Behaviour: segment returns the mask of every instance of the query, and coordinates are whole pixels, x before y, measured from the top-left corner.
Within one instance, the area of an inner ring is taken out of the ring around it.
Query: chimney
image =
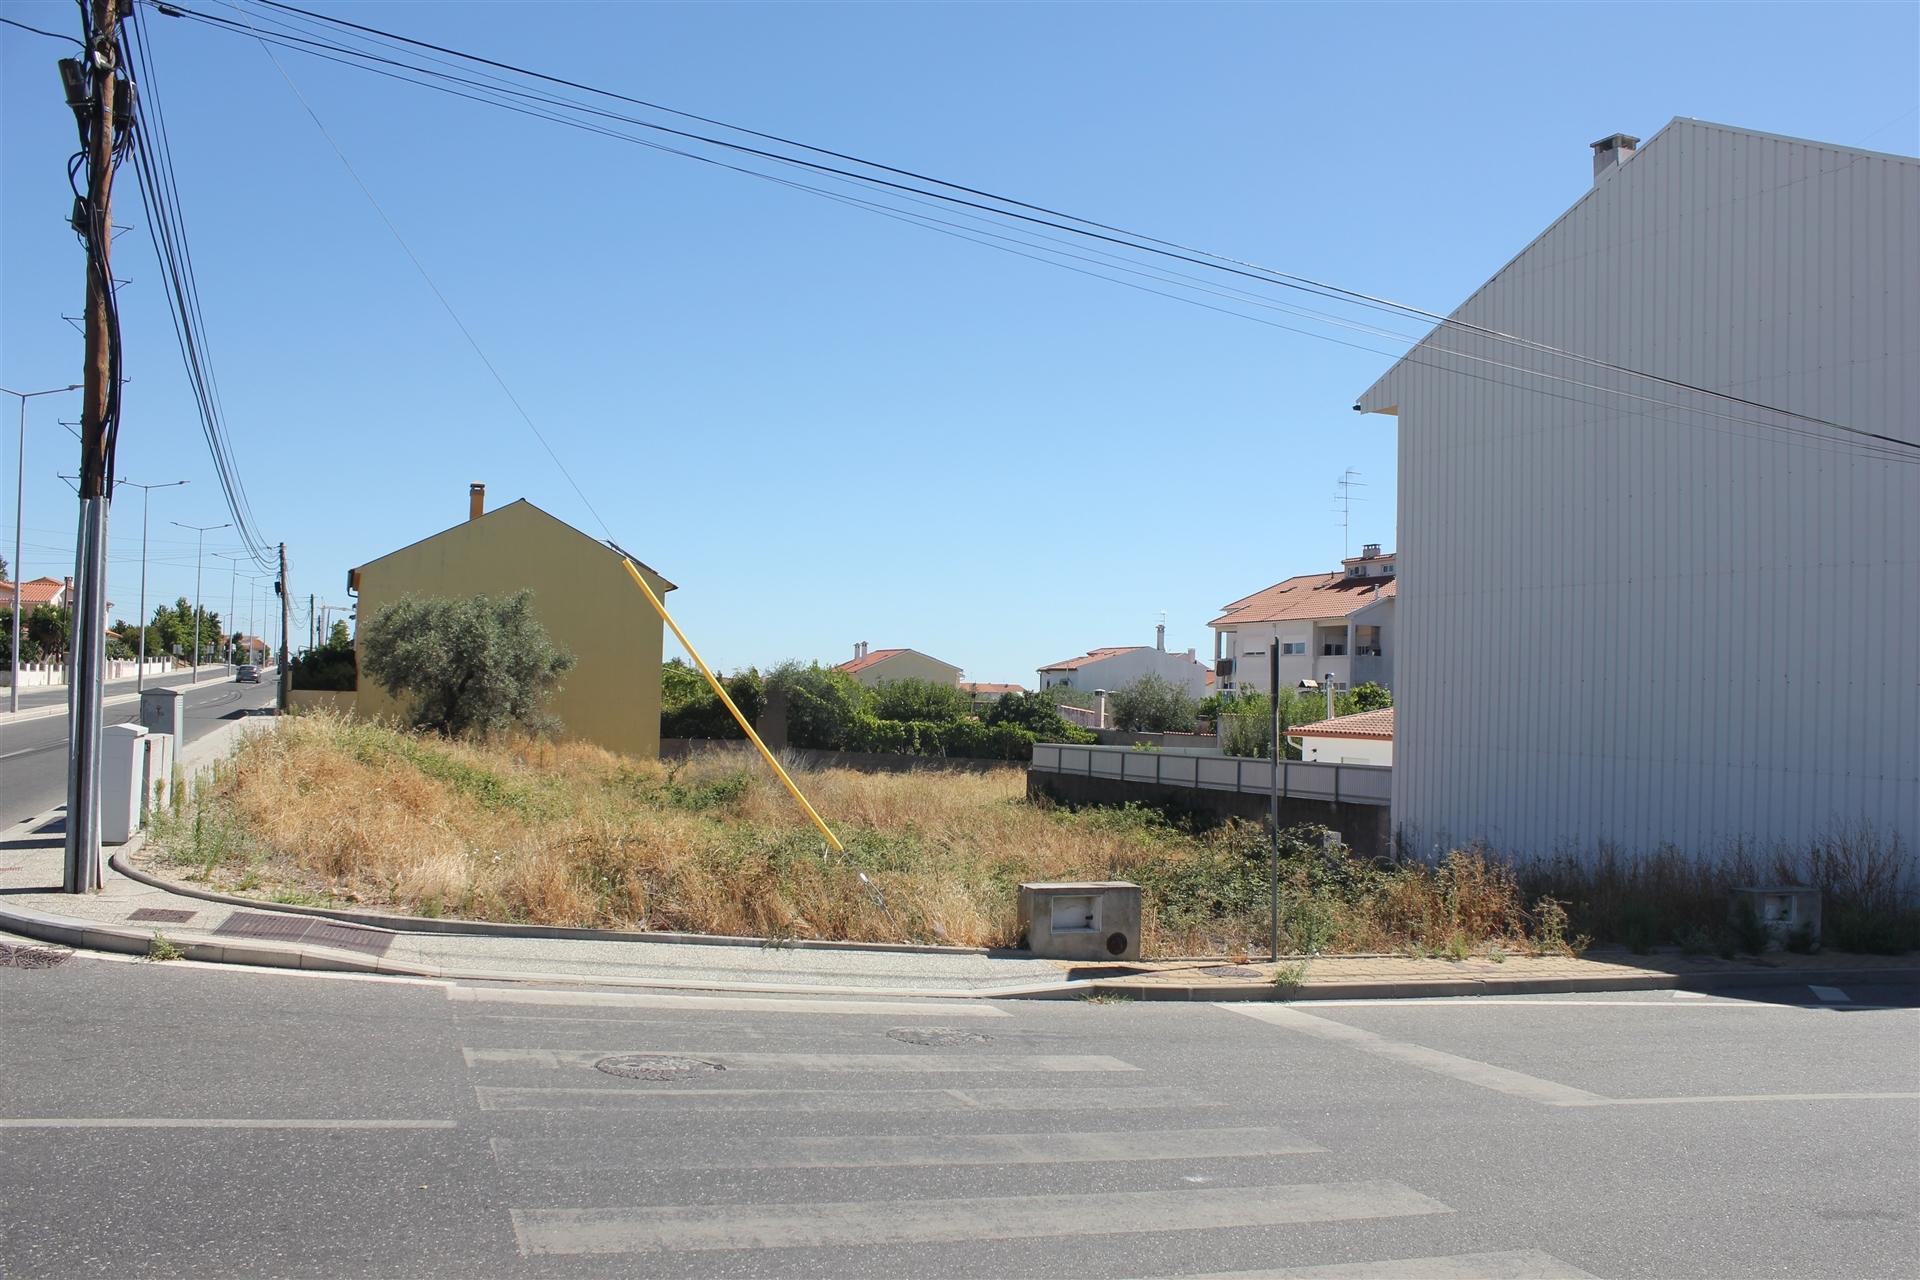
[[[470,501],[469,520],[478,519],[485,511],[485,484],[480,482],[470,483]]]
[[[1381,554],[1381,544],[1368,543],[1363,545],[1363,558],[1369,559],[1378,558]]]
[[[1164,653],[1164,641],[1165,623],[1156,624],[1156,650]]]
[[[853,659],[856,661],[865,657],[868,646],[868,642],[855,642]]]
[[[1594,180],[1596,185],[1606,176],[1622,165],[1635,154],[1639,141],[1638,137],[1617,133],[1590,144],[1593,152]]]

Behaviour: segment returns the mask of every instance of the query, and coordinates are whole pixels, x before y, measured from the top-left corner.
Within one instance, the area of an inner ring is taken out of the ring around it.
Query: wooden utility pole
[[[88,195],[83,210],[87,251],[84,388],[79,486],[80,509],[69,674],[69,768],[64,887],[68,893],[89,893],[101,888],[100,773],[107,519],[112,490],[112,450],[118,392],[116,354],[119,338],[111,294],[111,216],[119,8],[118,0],[90,0],[91,31],[82,72],[91,88],[82,116],[88,172]]]

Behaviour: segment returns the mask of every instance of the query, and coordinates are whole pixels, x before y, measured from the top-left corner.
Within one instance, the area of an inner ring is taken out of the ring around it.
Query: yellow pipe
[[[720,700],[794,799],[821,833],[835,852],[844,853],[844,847],[764,743],[671,616],[661,600],[631,561],[623,557],[623,566],[673,633]]]

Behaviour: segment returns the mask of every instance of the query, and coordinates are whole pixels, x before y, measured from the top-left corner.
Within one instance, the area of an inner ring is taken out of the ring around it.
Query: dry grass
[[[377,909],[493,920],[760,936],[1005,945],[1016,942],[1015,887],[1024,880],[1127,879],[1143,885],[1145,951],[1159,955],[1264,949],[1267,895],[1266,836],[1243,822],[1197,833],[1142,809],[1066,811],[1027,802],[1021,769],[883,774],[828,770],[800,774],[803,788],[847,844],[847,856],[830,855],[775,780],[724,755],[668,765],[630,760],[590,746],[525,737],[491,744],[456,743],[323,715],[305,715],[249,742],[202,787],[192,806],[160,831],[159,855],[217,886],[283,901],[354,903]],[[1282,873],[1285,940],[1298,952],[1533,945],[1517,884],[1505,869],[1474,854],[1456,854],[1437,867],[1383,868],[1321,845],[1314,832],[1289,833]]]

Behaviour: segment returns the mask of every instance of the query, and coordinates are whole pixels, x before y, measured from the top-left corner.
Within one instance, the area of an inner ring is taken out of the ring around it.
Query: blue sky
[[[1148,643],[1164,610],[1170,647],[1211,649],[1205,624],[1223,602],[1341,557],[1335,480],[1359,469],[1351,540],[1393,543],[1393,422],[1348,407],[1392,359],[1172,302],[688,162],[283,53],[287,70],[621,543],[681,585],[670,604],[716,666],[850,656],[854,642],[925,649],[981,679],[1033,683],[1033,667],[1099,645]],[[312,0],[314,8],[1442,311],[1453,307],[1590,185],[1589,141],[1618,130],[1647,137],[1676,114],[1909,155],[1920,148],[1920,6],[1887,5],[348,5]],[[221,393],[245,482],[266,537],[288,542],[296,593],[344,604],[346,569],[464,518],[468,482],[486,481],[493,504],[524,497],[598,536],[601,527],[519,418],[257,44],[149,13],[149,28]],[[0,384],[35,389],[78,380],[81,270],[62,169],[74,138],[52,65],[62,45],[0,26]],[[155,495],[150,601],[193,591],[192,538],[165,523],[226,520],[186,389],[129,170],[116,206],[128,377],[120,473],[192,484]],[[77,396],[32,401],[26,453],[26,574],[71,572],[75,441],[55,420],[78,418]],[[127,617],[138,595],[138,491],[120,491],[109,592]],[[5,16],[61,32],[76,26],[68,0],[9,0]],[[14,401],[2,397],[5,555],[12,560]],[[208,603],[226,609],[226,562],[208,559]]]

